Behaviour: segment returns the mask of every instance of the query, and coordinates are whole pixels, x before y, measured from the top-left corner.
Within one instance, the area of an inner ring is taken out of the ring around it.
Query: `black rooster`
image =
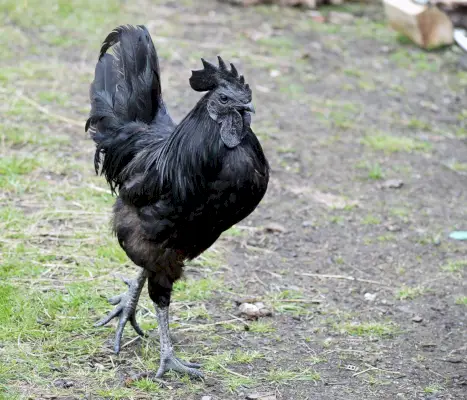
[[[128,320],[139,335],[144,335],[135,319],[135,311],[144,282],[148,279],[149,296],[154,302],[158,320],[161,346],[161,359],[157,377],[161,377],[167,370],[173,370],[201,378],[200,365],[183,361],[175,357],[169,334],[168,312],[173,284],[181,277],[184,261],[193,259],[210,247],[223,232],[249,215],[257,206],[266,192],[269,176],[269,166],[258,140],[250,127],[252,107],[252,91],[231,63],[230,71],[219,56],[217,67],[202,59],[204,70],[192,71],[190,85],[196,91],[207,92],[178,126],[172,120],[161,97],[160,74],[156,50],[145,26],[120,26],[111,32],[103,42],[90,91],[91,112],[86,124],[97,146],[94,163],[97,173],[100,168],[114,193],[118,192],[118,197],[113,209],[113,227],[121,246],[132,261],[144,269],[135,280],[124,280],[129,288],[127,292],[110,300],[116,307],[109,315],[95,325],[102,326],[118,315],[119,319],[115,342],[115,352],[119,352],[124,326]],[[114,55],[106,53],[113,45]]]

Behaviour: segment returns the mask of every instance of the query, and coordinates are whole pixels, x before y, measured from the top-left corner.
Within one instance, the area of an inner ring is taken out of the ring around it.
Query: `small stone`
[[[313,221],[312,221],[306,220],[308,221],[303,221],[302,224],[303,227],[312,227],[313,225]]]
[[[398,232],[402,230],[403,229],[399,226],[397,225],[387,224],[389,225],[385,225],[386,229],[391,232]]]
[[[391,180],[387,180],[381,184],[381,188],[384,189],[397,189],[402,187],[404,183],[403,182],[402,180],[398,179],[389,179]]]
[[[256,319],[260,315],[260,311],[256,305],[249,303],[244,303],[239,306],[239,309],[240,313],[251,319]]]
[[[212,397],[210,396],[202,396],[201,400],[212,400]]]
[[[423,321],[423,318],[421,316],[417,315],[413,317],[412,320],[414,322],[419,323]]]
[[[279,70],[271,70],[270,73],[270,77],[275,78],[280,76],[281,74]]]
[[[367,301],[371,302],[375,301],[377,294],[371,293],[365,293],[364,295],[364,299]]]
[[[265,226],[264,229],[266,232],[275,233],[284,233],[288,230],[285,227],[277,223],[272,222]]]

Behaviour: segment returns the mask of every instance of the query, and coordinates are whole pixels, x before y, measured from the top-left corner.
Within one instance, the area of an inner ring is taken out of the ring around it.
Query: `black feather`
[[[148,142],[149,138],[156,137],[162,132],[149,128],[152,121],[156,119],[159,109],[164,114],[167,125],[172,127],[168,129],[173,129],[173,121],[168,114],[161,98],[160,75],[157,54],[147,29],[143,26],[120,26],[113,30],[103,42],[95,72],[95,77],[90,89],[91,109],[90,116],[86,123],[85,130],[91,130],[91,136],[96,143],[95,167],[104,174],[114,192],[121,184],[120,175],[128,164]],[[111,47],[114,51],[114,55],[106,53]]]

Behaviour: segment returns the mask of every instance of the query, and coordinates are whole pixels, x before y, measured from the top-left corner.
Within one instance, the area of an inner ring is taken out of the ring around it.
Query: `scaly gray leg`
[[[95,324],[96,327],[105,325],[115,317],[119,317],[119,323],[116,332],[114,347],[115,353],[119,353],[124,328],[128,320],[139,336],[146,336],[136,321],[136,307],[138,303],[140,295],[145,283],[147,276],[146,271],[143,269],[137,277],[138,278],[132,280],[122,277],[122,280],[128,285],[128,291],[120,295],[113,297],[108,301],[112,304],[117,306],[107,316]]]
[[[161,351],[160,349],[161,357],[160,366],[156,374],[156,378],[161,378],[166,371],[173,370],[182,373],[186,373],[192,377],[203,378],[203,374],[197,369],[202,366],[199,364],[186,362],[179,359],[175,356],[169,333],[169,317],[168,306],[164,307],[159,307],[156,303],[155,306],[159,328]]]

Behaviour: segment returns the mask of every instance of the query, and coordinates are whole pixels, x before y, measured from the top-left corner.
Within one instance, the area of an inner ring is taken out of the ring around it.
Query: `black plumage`
[[[134,315],[135,309],[144,281],[147,276],[150,296],[155,303],[161,332],[161,360],[160,377],[168,368],[199,376],[197,365],[183,362],[174,356],[168,336],[164,331],[173,283],[181,277],[184,262],[198,256],[213,244],[223,232],[249,215],[257,206],[266,192],[269,176],[269,166],[259,142],[250,127],[252,109],[250,88],[232,64],[229,70],[219,56],[219,68],[202,59],[204,69],[191,72],[190,85],[194,90],[207,92],[177,126],[169,115],[161,95],[160,74],[156,50],[145,26],[120,26],[110,33],[103,43],[90,91],[91,111],[86,127],[96,144],[95,169],[104,175],[112,191],[119,195],[114,206],[113,227],[121,246],[132,261],[144,269],[137,281],[127,281],[130,288],[127,294],[119,297],[120,305],[98,324],[103,324],[120,314],[120,325],[117,333],[116,348],[118,352],[123,327],[128,319],[140,334]],[[114,54],[106,53],[111,47]]]

